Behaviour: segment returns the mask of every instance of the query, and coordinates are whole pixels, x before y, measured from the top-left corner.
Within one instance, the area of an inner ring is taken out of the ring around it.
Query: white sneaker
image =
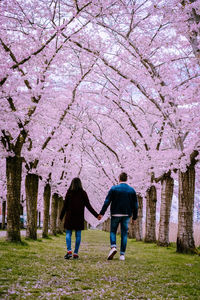
[[[110,260],[112,260],[114,256],[117,252],[117,250],[114,246],[113,249],[112,247],[110,251],[107,259]]]
[[[123,261],[125,260],[125,256],[124,255],[120,255],[120,258],[119,259]]]

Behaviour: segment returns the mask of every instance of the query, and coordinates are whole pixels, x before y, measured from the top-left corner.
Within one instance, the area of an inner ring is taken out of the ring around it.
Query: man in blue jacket
[[[116,235],[117,229],[119,224],[121,224],[121,239],[120,256],[120,260],[125,260],[125,252],[127,243],[128,231],[128,226],[131,216],[135,220],[137,219],[138,207],[138,203],[136,193],[134,189],[126,183],[127,179],[127,174],[123,172],[119,177],[119,184],[112,187],[109,191],[102,208],[98,217],[99,221],[105,213],[109,205],[111,204],[110,208],[111,214],[110,240],[111,245],[111,249],[108,256],[108,260],[112,260],[114,256],[117,252],[116,243]]]

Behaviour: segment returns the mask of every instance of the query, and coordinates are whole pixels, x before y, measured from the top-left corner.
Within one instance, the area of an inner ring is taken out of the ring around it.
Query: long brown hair
[[[82,184],[80,178],[76,177],[72,179],[69,189],[69,191],[76,191],[82,189],[83,189],[82,186]]]

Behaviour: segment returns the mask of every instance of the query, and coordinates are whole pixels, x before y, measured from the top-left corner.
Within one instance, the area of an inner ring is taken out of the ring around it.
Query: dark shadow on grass
[[[49,236],[42,237],[43,239],[48,240],[52,240],[52,237],[48,235]]]
[[[26,241],[35,242],[42,242],[42,239],[40,238],[36,239],[32,239],[27,237],[25,239]]]
[[[21,246],[27,247],[30,245],[25,241],[24,240],[18,241],[11,241],[3,240],[1,243],[2,246],[12,245]]]
[[[25,241],[21,241],[21,245],[25,246],[29,246],[29,244]]]
[[[169,243],[168,246],[162,247],[168,250],[172,250],[176,251],[176,243]]]
[[[66,233],[60,233],[55,236],[57,237],[61,237]]]
[[[61,237],[65,234],[63,233],[57,233],[54,235],[55,234],[51,234],[47,237],[55,238],[53,237],[57,238]]]

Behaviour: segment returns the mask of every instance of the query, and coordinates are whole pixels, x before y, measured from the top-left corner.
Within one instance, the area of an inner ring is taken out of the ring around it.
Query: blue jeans
[[[125,254],[127,242],[128,232],[128,226],[130,219],[130,217],[126,216],[118,217],[112,216],[111,218],[110,235],[110,240],[111,248],[114,247],[116,247],[116,235],[117,229],[119,224],[121,224],[121,241],[120,254],[123,255]]]
[[[76,230],[75,233],[76,240],[75,243],[75,248],[74,253],[77,254],[78,254],[79,246],[80,248],[81,238],[81,230]],[[71,242],[72,230],[66,230],[66,239],[67,251],[72,251],[71,248]]]

